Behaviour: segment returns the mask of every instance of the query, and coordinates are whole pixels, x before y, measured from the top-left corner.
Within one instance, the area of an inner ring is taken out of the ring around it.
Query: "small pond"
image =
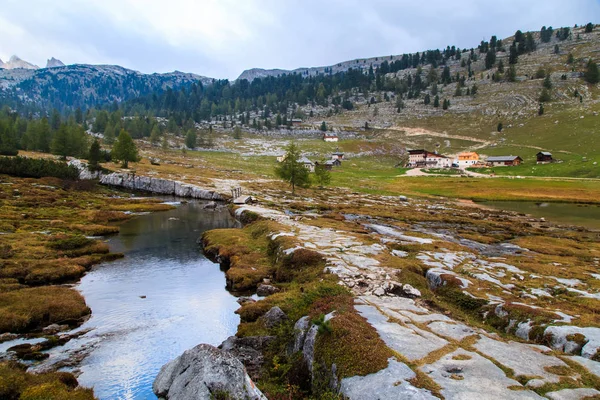
[[[497,209],[512,211],[529,214],[537,218],[545,218],[547,221],[559,224],[577,225],[585,227],[589,229],[600,230],[600,205],[595,205],[568,203],[552,203],[538,202],[516,201],[493,201],[489,202],[484,202],[480,204]]]

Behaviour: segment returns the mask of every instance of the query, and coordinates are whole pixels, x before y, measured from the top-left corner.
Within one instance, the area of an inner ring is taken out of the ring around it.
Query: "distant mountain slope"
[[[284,74],[297,74],[305,76],[314,76],[319,74],[344,72],[351,68],[363,70],[367,71],[370,67],[377,68],[385,61],[391,62],[401,59],[402,55],[392,55],[390,56],[363,58],[340,62],[330,66],[306,67],[297,68],[293,70],[275,69],[265,69],[255,68],[243,71],[237,79],[246,79],[251,82],[254,79],[275,76],[280,76]]]
[[[0,103],[24,112],[55,109],[62,111],[72,110],[78,107],[85,109],[113,102],[119,102],[153,93],[160,93],[168,87],[175,89],[188,86],[199,81],[205,85],[211,83],[213,79],[193,74],[176,71],[171,73],[156,74],[144,74],[118,66],[108,65],[79,65],[59,66],[60,61],[52,59],[47,62],[53,67],[34,70],[28,69],[0,69]]]

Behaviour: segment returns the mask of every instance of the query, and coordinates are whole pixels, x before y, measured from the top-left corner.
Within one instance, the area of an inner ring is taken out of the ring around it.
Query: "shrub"
[[[48,244],[47,242],[47,247],[56,250],[61,250],[65,251],[77,249],[87,246],[91,245],[95,241],[80,235],[66,236],[68,235],[56,235]]]
[[[291,281],[296,279],[300,282],[310,281],[323,270],[324,262],[322,255],[314,251],[306,249],[299,249],[284,257],[276,272],[276,279],[279,281]]]
[[[15,157],[0,157],[0,174],[4,174],[21,177],[31,177],[35,178],[48,177],[54,177],[64,179],[76,180],[79,176],[79,171],[74,166],[70,166],[65,163],[51,160],[41,159],[34,159],[17,156]]]

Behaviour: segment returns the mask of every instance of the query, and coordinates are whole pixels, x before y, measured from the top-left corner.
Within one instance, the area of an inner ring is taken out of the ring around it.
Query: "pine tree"
[[[160,129],[158,125],[156,123],[152,129],[150,137],[150,141],[152,145],[157,145],[160,139]]]
[[[310,177],[307,169],[298,161],[301,155],[300,150],[293,141],[286,148],[286,156],[283,162],[282,162],[276,167],[275,172],[278,177],[283,180],[289,182],[292,187],[292,194],[295,194],[295,186],[304,187],[308,187],[310,184]]]
[[[109,121],[109,117],[107,111],[103,110],[97,113],[92,129],[94,132],[99,133],[105,133],[105,130]],[[114,128],[114,123],[113,126]]]
[[[437,94],[434,99],[433,106],[436,108],[438,108],[440,104],[439,100],[439,96]]]
[[[52,134],[50,126],[48,119],[45,117],[41,119],[39,128],[37,131],[37,135],[35,139],[35,148],[39,151],[46,152],[50,152],[50,146],[52,139]]]
[[[496,56],[495,51],[490,49],[486,54],[485,61],[485,68],[486,70],[492,68],[494,65],[496,61]]]
[[[547,73],[543,82],[543,87],[546,89],[551,90],[553,86],[550,75],[551,74]]]
[[[69,133],[65,124],[61,124],[59,128],[55,133],[51,145],[51,150],[53,154],[59,155],[65,161],[67,156],[71,155],[70,143],[69,139]]]
[[[539,101],[543,103],[544,102],[549,102],[551,99],[551,95],[548,89],[544,87],[542,90],[541,95],[540,93]]]
[[[80,107],[77,107],[76,111],[75,112],[75,119],[76,123],[81,124],[83,123],[83,115],[82,111]]]
[[[456,89],[454,95],[456,97],[462,96],[462,89],[460,84],[457,84]]]
[[[187,132],[185,141],[186,145],[189,149],[194,149],[196,146],[197,139],[197,135],[195,129],[189,129]]]
[[[502,122],[499,122],[497,126],[497,130],[498,132],[502,132],[503,128],[503,126]]]
[[[507,80],[510,82],[515,82],[516,80],[516,68],[512,64],[509,68],[507,75]]]
[[[600,80],[600,73],[598,67],[598,65],[591,59],[590,59],[586,67],[586,71],[584,73],[584,78],[588,83],[593,84],[597,84]]]
[[[242,131],[240,127],[238,126],[237,125],[234,129],[233,136],[234,139],[238,140],[242,138]]]
[[[445,66],[442,73],[441,78],[441,79],[444,84],[448,84],[451,83],[451,77],[450,70],[448,66]]]
[[[518,52],[516,47],[513,43],[509,49],[509,64],[513,65],[517,63],[518,61]]]
[[[327,130],[327,125],[325,121],[322,121],[321,125],[320,126],[320,130],[324,132],[328,131]]]
[[[89,150],[88,159],[89,164],[88,167],[89,170],[94,171],[99,169],[99,163],[101,159],[101,154],[99,142],[96,138],[91,145]]]
[[[424,98],[424,103],[425,105],[429,105],[431,101],[430,96],[429,94],[426,94]]]
[[[123,129],[120,132],[118,137],[113,146],[112,151],[112,157],[114,160],[121,161],[122,168],[128,168],[128,162],[134,162],[139,160],[138,152],[137,148],[130,135]]]
[[[540,115],[540,116],[544,114],[544,108],[543,103],[540,103],[539,109],[538,111],[538,115]]]
[[[586,23],[585,29],[585,33],[591,33],[593,30],[594,26],[590,21],[587,25]]]
[[[106,127],[104,133],[104,142],[109,145],[113,144],[115,140],[115,130],[112,124],[109,123]]]
[[[0,120],[0,155],[6,155],[13,156],[18,154],[16,136],[10,120]]]

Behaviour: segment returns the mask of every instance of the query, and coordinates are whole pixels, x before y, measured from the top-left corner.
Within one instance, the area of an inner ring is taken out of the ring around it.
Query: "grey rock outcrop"
[[[234,356],[228,352],[207,344],[201,344],[186,351],[180,356],[163,366],[153,384],[153,391],[160,399],[175,400],[200,399],[212,399],[219,395],[234,399],[266,400],[266,398],[254,384],[246,372],[243,364]]]
[[[261,318],[267,328],[271,329],[285,321],[289,317],[282,311],[280,307],[275,306],[265,313]]]
[[[167,179],[148,177],[125,173],[117,173],[103,174],[97,171],[93,172],[89,171],[86,163],[76,159],[69,162],[69,165],[75,166],[79,170],[80,174],[79,178],[84,180],[93,179],[99,179],[101,184],[135,190],[145,191],[158,194],[172,195],[182,197],[206,200],[212,200],[223,201],[224,199],[219,193],[201,188],[197,186]]]
[[[304,344],[306,337],[307,332],[309,328],[310,323],[310,319],[308,316],[304,316],[297,321],[294,326],[294,341],[290,353],[293,354],[303,349]]]
[[[305,340],[303,346],[302,352],[303,354],[303,358],[309,370],[312,378],[313,373],[314,355],[315,346],[318,330],[318,326],[313,324],[310,328],[306,334]]]
[[[268,296],[278,292],[280,290],[279,289],[271,285],[263,284],[259,284],[257,288],[256,294],[259,296]]]
[[[88,164],[78,159],[74,159],[70,161],[69,160],[68,165],[77,168],[79,171],[79,179],[85,180],[98,179],[101,175],[101,171],[89,171]]]
[[[264,362],[264,358],[263,354],[267,347],[276,337],[270,336],[257,336],[243,337],[239,338],[235,336],[231,336],[222,343],[219,348],[232,354],[243,363],[250,377],[255,380],[259,378],[261,368]]]
[[[197,186],[167,179],[147,177],[124,173],[113,173],[100,176],[100,183],[107,185],[128,188],[126,189],[138,190],[161,194],[172,195],[191,198],[207,200],[223,200],[223,197],[218,193],[201,188]]]
[[[431,394],[428,390],[415,387],[408,382],[417,376],[408,366],[390,358],[388,367],[376,373],[365,376],[356,376],[343,379],[341,383],[340,393],[350,400],[367,399],[401,399],[424,400],[433,400],[438,398]]]
[[[590,358],[594,357],[596,353],[600,351],[600,328],[590,327],[565,326],[550,326],[545,329],[544,335],[551,337],[551,346],[555,349],[562,351],[576,354],[580,352],[582,357]],[[576,337],[577,334],[583,339],[582,343],[578,343],[570,338]]]

